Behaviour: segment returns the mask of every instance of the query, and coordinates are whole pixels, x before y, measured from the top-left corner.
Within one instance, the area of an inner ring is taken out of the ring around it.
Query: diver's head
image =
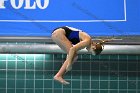
[[[103,42],[99,42],[97,43],[92,42],[90,46],[88,47],[87,48],[88,51],[92,53],[92,55],[98,55],[103,51],[104,47]]]
[[[95,55],[99,55],[103,50],[104,49],[104,45],[100,43],[96,43],[95,48],[93,51],[95,52]]]

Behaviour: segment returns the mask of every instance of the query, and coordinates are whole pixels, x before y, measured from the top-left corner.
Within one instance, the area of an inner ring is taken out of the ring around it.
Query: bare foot
[[[70,84],[70,83],[66,81],[61,77],[56,77],[55,75],[54,80],[59,82],[60,83],[64,85],[66,85]]]

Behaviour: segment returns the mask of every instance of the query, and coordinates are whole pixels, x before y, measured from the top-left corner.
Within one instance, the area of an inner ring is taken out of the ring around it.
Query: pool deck
[[[110,42],[105,43],[108,44],[112,44],[110,45],[114,44],[112,45],[116,44],[114,45],[120,45],[121,44],[126,45],[124,44],[129,45],[129,44],[132,45],[140,45],[140,35],[134,35],[136,36],[132,35],[133,36],[130,35],[128,36],[98,36],[92,37],[93,41],[98,41],[102,39],[114,39]],[[0,42],[44,42],[50,44],[54,43],[51,38],[52,37],[38,37],[34,36],[30,37],[26,36],[20,36],[22,37],[18,36],[14,37],[15,36],[0,36]]]

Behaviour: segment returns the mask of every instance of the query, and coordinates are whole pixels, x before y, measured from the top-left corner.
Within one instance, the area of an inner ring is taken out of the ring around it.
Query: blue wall
[[[65,3],[64,0],[47,0],[45,1],[49,1],[47,7],[43,9],[40,9],[35,2],[36,2],[36,0],[28,0],[31,1],[30,4],[32,7],[34,3],[36,4],[36,8],[34,9],[25,9],[26,4],[26,0],[22,0],[24,1],[22,6],[18,9],[16,9],[12,6],[11,2],[15,0],[8,0],[10,1],[5,1],[4,4],[5,8],[4,9],[0,8],[0,36],[50,36],[53,29],[60,26],[64,26],[66,25],[78,28],[83,30],[91,35],[140,35],[140,26],[139,28],[140,22],[140,0],[85,0],[67,0]],[[41,3],[43,7],[45,0],[41,0]],[[18,1],[20,0],[16,0],[16,1],[16,5],[17,7],[19,3]]]

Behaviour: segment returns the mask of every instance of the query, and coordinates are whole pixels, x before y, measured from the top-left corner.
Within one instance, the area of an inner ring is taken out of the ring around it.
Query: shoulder
[[[85,32],[79,32],[79,36],[81,40],[91,40],[91,39],[90,35]]]

